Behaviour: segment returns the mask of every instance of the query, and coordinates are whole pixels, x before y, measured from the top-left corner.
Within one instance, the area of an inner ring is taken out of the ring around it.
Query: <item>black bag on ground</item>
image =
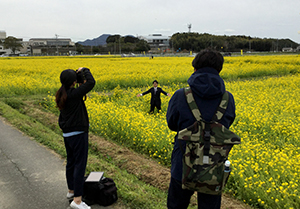
[[[116,202],[118,198],[117,193],[117,188],[112,178],[104,178],[99,181],[101,182],[85,182],[84,185],[84,189],[82,198],[84,202],[85,202],[89,205],[98,204],[102,206],[108,206]]]

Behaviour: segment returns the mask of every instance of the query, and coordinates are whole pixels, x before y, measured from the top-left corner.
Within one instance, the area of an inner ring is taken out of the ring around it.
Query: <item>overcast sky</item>
[[[191,24],[191,32],[206,33],[217,35],[243,35],[262,38],[288,38],[300,44],[300,0],[104,0],[9,0],[0,0],[1,6],[0,30],[6,32],[7,36],[12,36],[26,40],[30,38],[55,38],[56,33],[59,38],[70,38],[75,42],[96,38],[103,34],[118,34],[122,36],[127,35],[147,35],[157,33],[170,36],[175,33],[180,32],[188,32],[188,24]]]

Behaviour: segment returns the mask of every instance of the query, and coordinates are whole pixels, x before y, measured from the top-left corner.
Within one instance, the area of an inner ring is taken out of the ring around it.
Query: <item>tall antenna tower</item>
[[[192,24],[188,24],[189,34],[191,31]]]

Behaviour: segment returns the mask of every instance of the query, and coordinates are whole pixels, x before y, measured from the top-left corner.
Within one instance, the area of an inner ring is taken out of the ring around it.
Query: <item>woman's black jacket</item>
[[[85,104],[83,99],[86,94],[93,89],[94,85],[95,85],[95,81],[89,69],[88,68],[84,68],[82,69],[86,82],[80,86],[76,88],[71,88],[67,90],[67,99],[65,105],[65,107],[60,111],[59,120],[59,125],[63,132],[63,133],[67,133],[77,131],[81,131],[88,132],[89,128],[89,120]]]

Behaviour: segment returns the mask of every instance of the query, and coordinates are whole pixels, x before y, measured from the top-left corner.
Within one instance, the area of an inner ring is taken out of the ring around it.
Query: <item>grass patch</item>
[[[118,188],[119,202],[123,208],[131,208],[142,209],[147,208],[152,209],[166,208],[167,193],[166,192],[149,185],[139,180],[137,176],[129,173],[124,169],[118,168],[110,159],[98,152],[90,148],[89,153],[89,158],[87,168],[87,173],[94,171],[105,171],[105,176],[113,178]],[[66,154],[63,139],[57,128],[49,128],[42,124],[40,120],[47,124],[46,120],[42,120],[42,115],[40,114],[39,118],[33,118],[18,111],[19,107],[25,107],[26,101],[22,101],[23,98],[19,97],[9,101],[14,101],[8,104],[17,104],[18,108],[14,108],[6,103],[8,100],[3,101],[3,99],[0,100],[0,115],[5,118],[14,126],[29,136],[53,150],[60,155],[65,158]],[[31,114],[33,114],[29,107],[25,108],[25,113],[31,111]],[[28,98],[32,100],[36,98]]]
[[[124,147],[107,140],[100,140],[95,134],[90,133],[89,141],[90,145],[88,162],[87,166],[86,175],[92,171],[104,171],[106,177],[113,178],[118,188],[119,201],[110,207],[121,209],[127,208],[144,209],[155,209],[166,208],[167,196],[167,191],[169,180],[169,169],[163,168],[154,160],[133,152]],[[45,95],[33,95],[31,96],[20,96],[12,98],[0,98],[0,115],[4,117],[14,126],[29,136],[53,150],[65,159],[66,156],[65,149],[61,130],[58,126],[58,115],[51,112],[45,108]],[[245,209],[246,207],[230,197],[223,195],[222,202],[222,209],[232,208],[233,209],[241,208]],[[196,195],[193,195],[189,209],[193,209],[197,208],[196,199]]]

